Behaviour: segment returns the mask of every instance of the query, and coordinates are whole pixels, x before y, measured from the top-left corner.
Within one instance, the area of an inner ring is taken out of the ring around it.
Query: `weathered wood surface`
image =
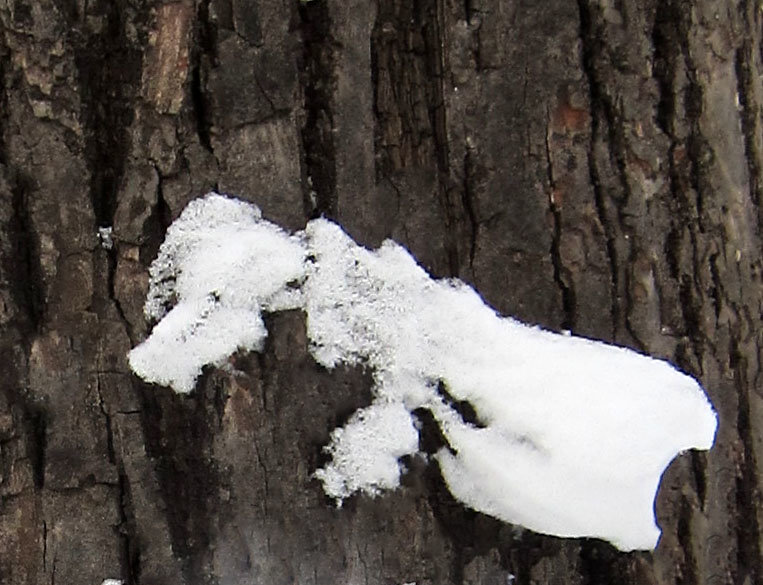
[[[755,0],[597,1],[391,0],[209,0],[162,2],[131,0],[0,0],[0,581],[5,585],[98,583],[109,576],[134,584],[432,584],[761,584],[761,494],[763,423],[761,235],[761,30],[763,13]],[[170,220],[192,199],[212,189],[247,197],[261,206],[268,218],[295,229],[320,213],[336,219],[358,240],[374,247],[389,236],[407,246],[434,275],[455,275],[473,284],[493,307],[527,321],[619,343],[669,359],[703,381],[720,415],[717,445],[710,454],[685,454],[666,473],[656,508],[664,533],[656,553],[619,553],[605,543],[538,536],[464,509],[449,497],[435,469],[412,467],[401,490],[374,501],[358,497],[336,511],[311,477],[332,428],[369,399],[369,378],[361,371],[322,372],[307,354],[303,318],[298,312],[272,316],[267,352],[236,359],[242,378],[211,371],[190,398],[141,384],[128,370],[124,354],[147,334],[141,311],[148,268]],[[114,248],[100,247],[96,228],[114,225]]]

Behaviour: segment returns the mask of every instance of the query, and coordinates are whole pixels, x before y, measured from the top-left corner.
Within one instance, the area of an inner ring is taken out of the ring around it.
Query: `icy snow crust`
[[[263,219],[256,206],[215,194],[192,202],[172,226],[151,269],[151,286],[145,307],[146,317],[158,321],[149,338],[130,353],[131,367],[144,379],[189,393],[204,364],[220,364],[238,350],[260,350],[267,335],[260,312],[302,307],[305,312],[311,353],[317,362],[330,369],[341,363],[362,365],[373,370],[375,401],[358,411],[343,428],[334,430],[328,450],[333,461],[316,472],[327,494],[340,501],[358,491],[373,494],[399,486],[400,457],[418,452],[418,432],[411,411],[429,408],[449,444],[435,455],[451,493],[468,507],[540,532],[562,536],[586,536],[607,539],[623,550],[654,548],[661,533],[654,520],[653,503],[662,472],[676,455],[687,448],[710,449],[714,439],[717,417],[698,383],[663,361],[600,342],[543,331],[497,315],[474,290],[458,280],[433,280],[402,247],[389,240],[374,252],[357,245],[336,224],[324,219],[310,221],[304,231],[291,235]],[[455,401],[468,401],[475,409],[480,425],[466,423],[437,389],[441,383]]]

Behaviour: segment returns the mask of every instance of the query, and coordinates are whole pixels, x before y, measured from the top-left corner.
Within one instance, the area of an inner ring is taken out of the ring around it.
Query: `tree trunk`
[[[109,577],[136,584],[458,585],[463,584],[763,584],[759,459],[763,453],[761,200],[763,73],[761,46],[763,12],[754,0],[545,0],[537,3],[514,0],[195,0],[0,0],[0,356],[0,582],[7,585],[98,583]],[[541,536],[466,509],[449,495],[435,466],[412,466],[402,488],[374,499],[358,495],[336,510],[313,477],[332,429],[371,399],[369,375],[358,369],[321,370],[308,354],[303,314],[295,312],[271,315],[266,351],[234,358],[244,378],[210,370],[189,397],[144,384],[129,371],[125,354],[148,334],[142,311],[150,265],[169,223],[189,201],[213,189],[256,202],[268,218],[294,230],[323,213],[368,247],[390,237],[406,246],[432,275],[463,278],[500,312],[546,327],[619,343],[671,361],[703,382],[720,416],[716,445],[709,454],[685,453],[665,473],[655,508],[664,534],[655,552],[621,553],[602,541]],[[113,225],[113,248],[97,235]]]

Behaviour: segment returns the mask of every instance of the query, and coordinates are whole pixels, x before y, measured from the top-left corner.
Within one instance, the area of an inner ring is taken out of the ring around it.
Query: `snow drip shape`
[[[357,245],[339,226],[325,219],[310,220],[304,231],[291,235],[264,219],[256,206],[212,193],[191,203],[171,226],[150,271],[151,284],[144,310],[147,318],[158,322],[148,339],[129,353],[131,368],[145,380],[190,393],[204,365],[219,365],[237,350],[261,350],[267,333],[260,312],[300,308],[306,313],[311,355],[328,369],[341,363],[366,365],[373,373],[375,401],[356,412],[346,425],[333,431],[328,451],[333,460],[316,473],[326,493],[339,501],[358,491],[373,495],[399,486],[400,457],[418,452],[418,433],[413,410],[428,408],[450,446],[434,454],[450,492],[466,506],[508,522],[557,536],[586,536],[607,539],[623,550],[654,548],[660,535],[652,509],[661,474],[677,453],[690,448],[709,449],[713,444],[717,420],[711,405],[697,382],[663,361],[600,342],[548,332],[497,315],[472,288],[457,280],[433,280],[404,248],[389,240],[374,252]],[[453,407],[453,401],[469,401],[480,424],[468,423]]]

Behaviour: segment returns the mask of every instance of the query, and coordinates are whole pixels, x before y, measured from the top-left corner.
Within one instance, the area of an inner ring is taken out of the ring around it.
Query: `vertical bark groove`
[[[739,396],[738,417],[736,422],[743,449],[736,487],[737,509],[742,510],[758,510],[761,503],[760,489],[757,483],[759,477],[754,446],[753,427],[751,423],[750,400],[748,394],[749,382],[746,375],[747,367],[746,360],[739,348],[739,340],[732,337],[732,346],[730,350],[730,368],[734,373],[737,390]],[[739,544],[737,554],[738,572],[736,582],[759,584],[763,578],[761,571],[761,534],[757,514],[751,514],[737,523],[737,539]]]
[[[141,558],[140,549],[135,529],[135,519],[128,481],[126,477],[124,468],[120,464],[118,485],[119,517],[120,522],[119,526],[120,538],[122,544],[121,557],[121,564],[125,569],[124,581],[128,584],[135,585],[140,585],[141,569],[140,562]]]
[[[211,141],[211,122],[208,103],[204,91],[205,83],[204,74],[205,68],[215,64],[215,53],[216,33],[215,28],[211,21],[209,12],[211,0],[203,0],[198,4],[197,15],[197,42],[196,49],[193,53],[193,64],[191,72],[191,87],[192,109],[195,121],[196,131],[200,143],[208,152],[213,153],[213,147]]]
[[[606,116],[606,108],[595,65],[595,53],[600,42],[593,25],[591,11],[587,0],[578,0],[580,24],[581,53],[582,69],[587,80],[590,98],[592,119],[591,126],[591,140],[588,161],[591,183],[593,189],[596,212],[605,234],[607,255],[609,263],[611,286],[611,304],[609,308],[612,322],[611,339],[617,339],[617,332],[622,321],[621,300],[621,273],[616,245],[617,232],[613,227],[612,215],[596,158],[601,142],[613,135],[610,126],[611,116]]]
[[[4,269],[12,281],[11,292],[15,297],[16,304],[22,311],[26,318],[18,324],[29,338],[41,329],[45,314],[44,289],[39,261],[39,245],[35,237],[35,231],[28,208],[28,194],[24,178],[17,175],[11,178],[12,184],[12,205],[13,213],[12,220],[8,226],[8,238],[13,244],[11,257],[3,258]]]
[[[129,145],[128,130],[134,118],[133,104],[134,92],[139,86],[141,70],[141,55],[126,36],[126,17],[129,13],[126,2],[116,1],[97,6],[106,13],[100,15],[105,21],[102,32],[96,35],[81,32],[82,21],[88,14],[78,15],[75,2],[68,2],[69,9],[64,11],[69,29],[68,37],[73,49],[78,75],[78,86],[83,102],[84,119],[85,151],[91,173],[91,198],[97,226],[106,227],[112,225],[117,203],[117,192],[125,167]]]
[[[303,48],[302,60],[305,119],[301,132],[305,171],[304,175],[305,209],[307,217],[313,218],[325,215],[332,218],[336,213],[336,166],[331,101],[334,82],[333,38],[331,32],[332,23],[326,4],[321,2],[302,2],[299,7]]]
[[[736,53],[736,72],[738,83],[739,104],[742,110],[741,116],[750,181],[750,197],[758,209],[758,223],[759,229],[763,228],[763,212],[761,212],[761,193],[763,189],[761,181],[763,153],[761,149],[762,131],[760,121],[760,80],[754,77],[761,62],[761,13],[759,4],[747,0],[740,5],[744,34],[742,42]]]
[[[570,331],[575,330],[576,324],[575,308],[576,306],[574,286],[568,277],[562,258],[562,237],[563,222],[561,205],[557,203],[555,195],[557,187],[553,172],[553,164],[551,154],[551,148],[547,137],[546,144],[546,151],[548,175],[548,181],[551,192],[549,199],[549,211],[553,219],[553,235],[550,253],[554,272],[554,279],[561,293],[562,307],[564,318],[560,326],[564,330]]]

